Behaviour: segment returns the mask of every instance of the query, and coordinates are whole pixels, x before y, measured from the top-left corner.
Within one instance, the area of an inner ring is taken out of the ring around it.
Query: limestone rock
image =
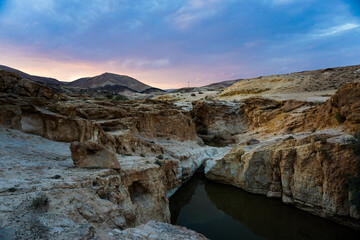
[[[279,101],[261,98],[249,98],[244,100],[244,107],[246,116],[249,120],[250,126],[250,130],[260,131],[264,133],[282,134],[287,133],[296,132],[313,131],[334,128],[339,126],[343,127],[346,132],[352,132],[357,131],[360,127],[360,109],[359,105],[360,99],[360,83],[350,83],[343,86],[328,100],[324,103],[312,106],[312,104],[307,102],[302,102],[290,100],[286,101]]]
[[[75,239],[88,238],[92,236],[96,239],[109,239],[107,234],[115,229],[119,232],[123,229],[146,223],[151,220],[170,222],[170,215],[166,193],[176,183],[173,174],[176,163],[164,162],[163,167],[155,163],[155,159],[149,159],[130,156],[119,159],[120,170],[104,169],[74,168],[70,156],[69,143],[55,142],[33,135],[27,134],[14,130],[10,130],[0,127],[0,175],[3,180],[0,186],[0,231],[19,239]],[[35,209],[31,203],[43,195],[48,198],[48,205],[46,209]]]
[[[198,102],[193,102],[194,106],[191,112],[196,128],[197,133],[206,141],[209,137],[214,138],[220,138],[224,141],[232,141],[234,135],[244,133],[248,128],[248,120],[244,112],[244,104],[238,103],[228,103],[221,101],[196,101]]]
[[[321,216],[335,219],[343,223],[356,227],[360,227],[359,222],[350,210],[349,200],[349,193],[345,183],[348,175],[354,174],[357,159],[353,154],[351,149],[340,140],[329,135],[312,135],[310,136],[291,139],[283,138],[272,139],[255,145],[234,147],[231,151],[220,160],[207,163],[206,174],[207,178],[236,186],[253,193],[262,194],[272,197],[282,198],[283,202],[291,204]]]
[[[112,232],[115,239],[120,239],[129,240],[138,239],[161,240],[166,240],[170,239],[175,240],[181,240],[185,239],[192,240],[206,240],[207,238],[201,234],[195,232],[184,227],[176,226],[168,224],[155,221],[151,221],[146,224],[138,226],[139,227],[127,229],[123,231],[118,231]]]
[[[54,98],[56,94],[55,93],[52,89],[44,85],[27,79],[23,79],[18,75],[15,73],[8,72],[3,70],[0,70],[0,92],[10,93],[14,93],[25,97],[43,97],[49,100],[50,99]]]
[[[75,142],[70,144],[71,156],[73,160],[75,165],[79,167],[98,168],[120,169],[119,163],[117,159],[116,154],[110,151],[103,146],[100,145],[93,142],[87,141],[89,142]]]

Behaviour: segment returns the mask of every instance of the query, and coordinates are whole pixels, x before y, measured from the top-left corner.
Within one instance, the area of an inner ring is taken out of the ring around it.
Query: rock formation
[[[348,177],[356,175],[356,165],[357,159],[346,141],[352,136],[348,134],[360,129],[359,120],[360,86],[358,82],[343,85],[336,93],[324,103],[315,105],[311,103],[292,100],[280,101],[261,98],[250,98],[243,100],[243,115],[240,119],[247,119],[249,128],[244,133],[237,135],[237,145],[230,150],[222,159],[207,161],[205,170],[207,178],[239,187],[253,193],[262,194],[272,197],[281,198],[283,202],[291,204],[313,213],[342,223],[356,228],[360,228],[359,214],[349,202],[350,192],[346,185]]]
[[[200,168],[204,167],[207,178],[238,187],[250,192],[276,198],[310,212],[356,228],[360,228],[359,214],[349,200],[350,193],[346,185],[348,175],[354,175],[357,160],[345,140],[355,131],[360,129],[360,83],[345,84],[331,97],[323,103],[289,99],[284,100],[264,97],[259,93],[255,96],[237,101],[206,100],[193,102],[179,102],[152,100],[132,100],[120,101],[99,96],[62,92],[54,88],[22,78],[13,73],[0,70],[0,178],[5,180],[0,187],[0,229],[8,238],[71,239],[126,239],[141,238],[156,239],[160,237],[176,239],[205,239],[202,235],[182,228],[166,224],[170,219],[168,199],[176,190]],[[316,74],[327,80],[328,75],[342,77],[344,68],[303,75],[311,80]],[[285,92],[302,89],[303,85],[290,88],[290,82]],[[352,77],[358,76],[357,66],[351,66]],[[220,148],[207,145],[223,146]]]
[[[47,86],[24,79],[13,73],[0,71],[0,126],[1,142],[0,155],[2,166],[0,176],[7,181],[1,185],[0,200],[1,230],[11,237],[31,239],[77,239],[86,238],[109,239],[109,234],[115,236],[120,230],[155,220],[169,223],[170,219],[167,195],[171,194],[180,184],[193,174],[206,158],[218,153],[216,149],[201,147],[197,141],[195,126],[189,113],[172,104],[149,100],[119,102],[115,100],[57,93]],[[160,229],[167,236],[187,236],[191,239],[205,239],[200,235],[180,227],[168,227],[161,223],[151,223],[140,228],[143,235],[149,231],[149,235],[159,234]],[[128,230],[124,236],[136,236],[140,230],[133,232]],[[21,168],[21,174],[16,173]]]
[[[175,172],[178,162],[169,160],[159,160],[155,158],[144,158],[136,156],[125,156],[119,159],[120,170],[84,168],[74,168],[70,154],[69,143],[54,142],[40,137],[23,133],[16,130],[10,130],[0,127],[0,174],[2,181],[0,188],[0,231],[17,239],[80,239],[86,236],[92,236],[96,239],[110,239],[109,234],[114,234],[127,227],[133,227],[154,220],[170,222],[170,214],[166,195],[169,190],[177,186],[178,182]],[[187,235],[193,235],[191,239],[198,239],[196,234],[186,230],[157,223],[152,227],[163,226],[164,234]],[[141,230],[133,232],[129,230],[125,235],[137,234],[141,231],[144,235],[147,230]]]
[[[244,105],[240,103],[236,103],[228,104],[226,102],[212,101],[198,101],[193,103],[192,116],[194,121],[196,125],[196,130],[199,136],[201,136],[204,140],[206,142],[216,141],[221,142],[221,141],[231,143],[235,135],[243,133],[248,129],[248,124],[247,119],[244,113]]]
[[[70,144],[71,156],[76,166],[81,167],[100,168],[119,169],[120,167],[119,163],[115,154],[103,146],[93,142],[87,141],[89,142],[75,142]]]

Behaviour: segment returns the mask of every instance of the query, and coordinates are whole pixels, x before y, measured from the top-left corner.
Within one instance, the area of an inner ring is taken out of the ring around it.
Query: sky
[[[219,81],[341,66],[360,64],[360,0],[217,0],[18,0],[0,0],[0,64],[12,67],[31,74],[56,78],[63,81],[71,81],[81,77],[94,76],[106,72],[128,75],[154,87],[165,88],[186,87],[189,81],[190,86],[200,86]]]

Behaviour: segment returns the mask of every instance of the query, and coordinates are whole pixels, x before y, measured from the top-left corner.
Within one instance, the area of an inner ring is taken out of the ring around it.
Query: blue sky
[[[7,65],[33,74],[44,75],[67,81],[73,80],[80,77],[96,75],[106,71],[129,75],[156,87],[169,88],[186,86],[188,81],[194,87],[218,81],[330,67],[360,64],[360,1],[329,0],[325,1],[309,0],[183,0],[60,0],[0,0],[0,64]]]

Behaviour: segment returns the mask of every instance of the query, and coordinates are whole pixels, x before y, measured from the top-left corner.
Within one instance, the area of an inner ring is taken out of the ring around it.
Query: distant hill
[[[340,67],[315,70],[311,71],[305,71],[293,73],[277,75],[263,76],[257,78],[247,79],[241,81],[225,89],[224,92],[220,95],[221,97],[242,96],[247,96],[259,94],[284,94],[306,92],[312,92],[330,90],[337,90],[342,85],[346,83],[356,82],[360,82],[360,65],[356,65],[352,66]]]
[[[24,78],[26,78],[33,81],[45,83],[52,84],[63,85],[63,83],[57,80],[58,79],[44,77],[31,75],[16,69],[2,65],[0,65],[0,70],[3,70],[16,73],[17,74],[21,77]]]
[[[129,92],[136,93],[137,91],[126,86],[118,85],[106,85],[102,87],[92,88],[92,89],[96,90],[100,90],[110,92],[118,93]]]
[[[228,80],[214,83],[200,87],[188,87],[177,89],[173,89],[169,90],[169,92],[174,93],[185,93],[194,92],[205,91],[209,91],[220,90],[231,86],[239,81],[243,80],[241,79],[237,79],[235,80]]]
[[[146,94],[160,93],[164,93],[167,92],[163,90],[158,88],[151,87],[151,88],[146,89],[142,91],[141,92],[141,93]]]
[[[147,89],[151,88],[152,87],[141,82],[134,78],[125,75],[121,75],[110,73],[105,73],[94,77],[88,77],[79,79],[74,81],[67,84],[68,86],[86,88],[102,88],[106,86],[124,86],[137,92],[141,92]]]
[[[16,73],[21,77],[29,79],[33,81],[45,83],[49,84],[53,84],[72,87],[77,87],[86,89],[89,88],[97,90],[112,92],[116,93],[129,92],[149,94],[165,92],[162,89],[154,88],[141,82],[134,78],[125,75],[121,75],[110,73],[104,73],[98,76],[81,78],[71,82],[62,82],[57,80],[57,79],[45,77],[31,75],[21,71],[4,65],[0,65],[0,70],[3,70]]]
[[[234,84],[243,79],[238,79],[234,80],[230,80],[213,83],[202,87],[205,88],[209,89],[213,89],[215,90],[229,87]]]

